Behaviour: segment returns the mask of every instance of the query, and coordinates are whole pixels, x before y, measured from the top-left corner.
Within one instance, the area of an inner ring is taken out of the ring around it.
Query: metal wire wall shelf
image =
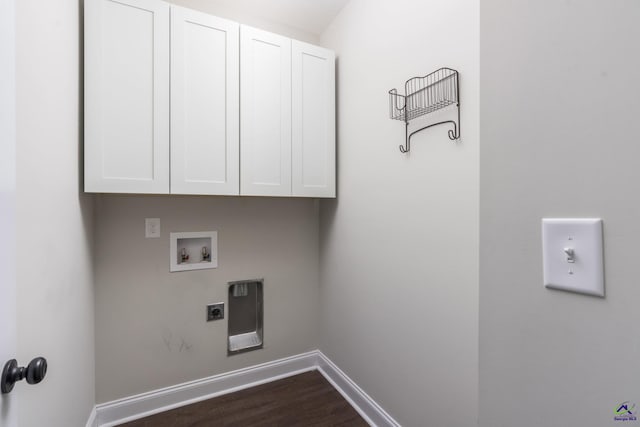
[[[441,68],[423,77],[414,77],[405,82],[405,95],[398,94],[396,89],[389,90],[390,119],[405,121],[405,144],[400,146],[400,152],[405,153],[410,150],[410,142],[413,135],[423,130],[442,124],[452,123],[454,129],[448,131],[448,135],[451,140],[460,139],[460,97],[457,71],[449,68]],[[409,121],[422,116],[439,110],[455,104],[457,111],[457,120],[446,120],[424,126],[409,133]]]

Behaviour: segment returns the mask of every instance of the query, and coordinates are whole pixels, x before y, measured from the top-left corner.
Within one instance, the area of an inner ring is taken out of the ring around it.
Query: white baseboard
[[[97,415],[96,411],[96,407],[94,407],[91,412],[87,421],[86,426],[87,427],[98,427]]]
[[[370,425],[380,427],[400,427],[397,423],[377,404],[325,356],[319,350],[302,354],[226,373],[157,390],[98,405],[97,404],[87,423],[87,427],[112,427],[127,422],[211,398],[313,370],[319,370],[323,375],[345,398]]]
[[[371,426],[384,427],[400,427],[400,425],[354,382],[330,360],[325,356],[322,352],[318,351],[318,370],[351,405]]]
[[[102,404],[96,405],[98,427],[110,427],[123,423],[218,396],[301,373],[316,369],[317,352],[313,351],[299,355],[278,360],[214,376],[169,387],[133,396]]]

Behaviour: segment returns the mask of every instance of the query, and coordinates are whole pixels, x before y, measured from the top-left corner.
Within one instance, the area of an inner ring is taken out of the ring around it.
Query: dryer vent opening
[[[263,279],[256,279],[254,280],[247,280],[230,282],[228,292],[228,355],[255,350],[263,348]]]

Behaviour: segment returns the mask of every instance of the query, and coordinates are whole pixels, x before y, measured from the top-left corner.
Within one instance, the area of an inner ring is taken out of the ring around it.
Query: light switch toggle
[[[569,263],[575,263],[575,253],[573,248],[566,247],[565,246],[564,251],[567,257],[566,261]]]

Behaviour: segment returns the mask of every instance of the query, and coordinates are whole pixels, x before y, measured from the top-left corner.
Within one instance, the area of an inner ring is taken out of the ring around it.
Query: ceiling
[[[253,15],[269,21],[295,28],[316,35],[320,35],[337,15],[349,0],[232,0],[217,0],[216,3],[225,8],[248,11]]]

